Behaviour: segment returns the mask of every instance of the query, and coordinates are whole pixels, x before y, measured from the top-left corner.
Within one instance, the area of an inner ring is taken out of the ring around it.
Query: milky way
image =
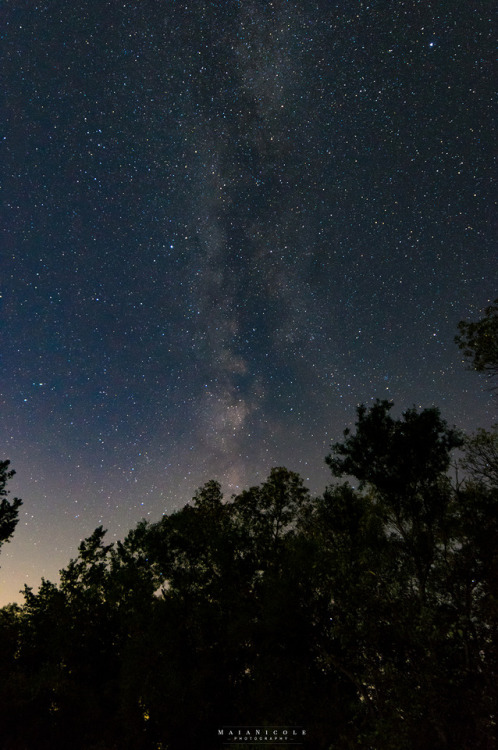
[[[24,499],[18,529],[0,558],[3,601],[12,600],[25,582],[36,587],[41,575],[53,579],[97,524],[109,528],[109,538],[121,537],[142,517],[152,520],[183,505],[204,480],[219,478],[227,494],[263,480],[273,465],[284,465],[301,473],[313,491],[321,491],[330,478],[323,461],[329,447],[354,420],[356,405],[378,397],[393,399],[397,410],[437,404],[448,421],[470,431],[495,419],[494,404],[480,377],[466,371],[453,340],[459,319],[476,317],[496,295],[496,261],[492,246],[493,144],[491,12],[488,5],[441,2],[168,2],[44,2],[34,5],[6,0],[2,14],[4,60],[2,346],[2,451],[17,472],[10,489]]]

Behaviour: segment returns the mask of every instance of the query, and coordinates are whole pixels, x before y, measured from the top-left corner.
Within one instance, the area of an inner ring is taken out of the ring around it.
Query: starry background
[[[492,248],[492,2],[227,0],[220,2],[5,0],[0,15],[3,54],[2,153],[2,452],[18,473],[9,488],[25,500],[13,540],[1,550],[1,602],[16,600],[24,583],[37,587],[41,575],[53,580],[97,525],[109,528],[109,539],[120,538],[143,517],[153,521],[183,505],[205,480],[220,479],[227,495],[264,479],[272,466],[283,465],[302,474],[312,491],[321,492],[330,478],[323,460],[330,446],[355,419],[355,405],[379,397],[395,400],[395,414],[409,407],[438,405],[448,422],[468,430],[492,424],[495,414],[491,397],[480,377],[465,370],[453,339],[459,319],[477,318],[496,294],[496,258]]]

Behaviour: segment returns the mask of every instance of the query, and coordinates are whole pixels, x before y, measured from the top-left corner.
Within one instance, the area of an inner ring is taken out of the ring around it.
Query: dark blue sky
[[[301,473],[315,492],[330,480],[323,460],[330,445],[355,418],[355,405],[378,397],[394,399],[397,412],[414,405],[438,405],[447,421],[469,431],[494,421],[494,405],[480,377],[465,370],[453,340],[459,319],[476,317],[497,295],[492,216],[494,138],[491,9],[489,3],[412,2],[236,2],[17,2],[6,0],[1,16],[3,52],[2,173],[3,194],[2,327],[2,452],[18,473],[10,488],[25,500],[13,542],[2,550],[0,577],[3,601],[13,599],[24,582],[35,586],[41,575],[52,579],[76,552],[77,544],[102,522],[112,538],[121,536],[142,517],[152,520],[184,504],[203,481],[217,477],[228,493],[263,480],[272,466],[282,464]]]

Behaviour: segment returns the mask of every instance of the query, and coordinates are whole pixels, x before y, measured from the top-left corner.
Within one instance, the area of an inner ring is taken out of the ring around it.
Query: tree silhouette
[[[378,402],[369,410],[359,407],[355,433],[345,432],[345,442],[334,445],[327,461],[336,476],[351,475],[360,481],[359,491],[347,485],[330,488],[316,507],[319,546],[328,564],[325,568],[333,596],[330,611],[331,643],[340,643],[345,649],[323,656],[350,678],[359,693],[358,722],[362,721],[372,747],[393,748],[483,748],[496,741],[491,710],[497,697],[496,620],[497,543],[497,488],[468,482],[454,488],[446,474],[452,449],[461,446],[462,438],[441,419],[438,410],[409,410],[398,420],[391,418],[389,402]]]
[[[494,434],[480,434],[463,447],[469,475],[454,486],[447,475],[452,450],[463,442],[458,432],[446,424],[436,409],[409,409],[396,420],[389,402],[377,400],[371,408],[359,407],[355,431],[347,431],[326,459],[335,477],[352,476],[358,484],[331,484],[320,497],[312,497],[299,475],[283,467],[273,468],[266,481],[226,500],[215,480],[205,483],[186,506],[154,523],[142,521],[121,541],[108,545],[101,526],[79,545],[78,554],[61,572],[59,585],[44,580],[36,593],[26,586],[24,604],[0,609],[0,733],[6,750],[36,747],[40,750],[150,750],[195,747],[217,750],[222,746],[216,729],[228,724],[301,725],[307,729],[308,746],[321,750],[367,747],[377,750],[450,750],[484,750],[496,746],[495,707],[498,701],[498,489],[496,471],[488,471],[489,457],[495,456]]]
[[[15,470],[9,470],[10,460],[0,461],[0,547],[11,538],[18,522],[18,511],[23,502],[20,498],[14,498],[10,503],[6,498],[9,492],[6,488],[7,483],[15,474]]]
[[[481,319],[475,322],[461,321],[458,325],[459,333],[454,339],[466,358],[470,359],[470,367],[478,372],[483,372],[491,376],[498,374],[498,297],[491,305],[485,308],[484,315]]]

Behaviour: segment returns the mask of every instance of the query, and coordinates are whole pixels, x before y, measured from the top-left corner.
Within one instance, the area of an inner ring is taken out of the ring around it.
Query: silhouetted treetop
[[[393,419],[389,413],[393,406],[392,402],[377,399],[370,409],[361,404],[357,410],[356,434],[351,434],[350,430],[344,430],[345,442],[332,445],[332,453],[325,459],[335,477],[348,475],[357,478],[363,487],[367,483],[382,491],[391,492],[433,483],[449,468],[451,449],[461,446],[463,441],[459,431],[448,427],[437,408],[426,408],[419,412],[413,407],[404,412],[401,419]]]
[[[18,522],[18,512],[19,508],[22,504],[22,500],[18,498],[14,498],[10,503],[6,498],[9,492],[6,488],[7,481],[15,475],[15,470],[9,470],[10,460],[0,461],[0,549],[4,542],[8,541],[12,535]]]
[[[464,354],[470,361],[470,367],[478,372],[484,372],[492,376],[498,374],[498,297],[491,305],[485,308],[484,315],[480,320],[474,322],[462,321],[458,324],[459,334],[455,337],[455,341]]]

